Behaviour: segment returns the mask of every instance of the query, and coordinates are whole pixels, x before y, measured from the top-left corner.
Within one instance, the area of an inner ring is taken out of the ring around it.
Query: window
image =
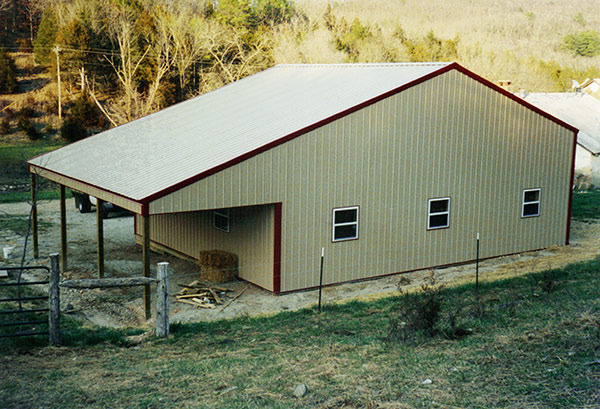
[[[522,218],[539,216],[540,212],[540,197],[541,189],[538,188],[534,189],[527,189],[523,190],[522,211],[521,216]]]
[[[450,202],[450,198],[436,198],[428,200],[428,221],[427,228],[428,230],[445,228],[449,227]]]
[[[354,206],[352,207],[337,208],[333,209],[333,227],[332,238],[334,242],[357,239],[358,237],[359,206]]]
[[[225,209],[221,210],[217,210],[213,212],[213,226],[217,229],[226,232],[230,232],[229,209]]]

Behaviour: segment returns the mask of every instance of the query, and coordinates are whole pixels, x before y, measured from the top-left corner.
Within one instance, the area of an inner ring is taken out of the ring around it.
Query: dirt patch
[[[562,267],[569,263],[591,259],[600,253],[600,223],[572,222],[571,246],[552,247],[544,250],[486,260],[480,263],[480,279],[484,281],[512,277],[545,269]],[[142,305],[142,289],[133,287],[107,290],[79,290],[63,289],[61,301],[63,310],[68,309],[72,315],[95,325],[114,327],[153,325],[144,320]],[[294,310],[314,305],[317,301],[318,291],[306,291],[276,296],[241,280],[221,285],[232,289],[233,296],[248,287],[243,294],[225,309],[199,310],[194,307],[175,302],[173,297],[171,305],[171,321],[176,322],[208,321],[245,315],[271,314],[285,310]],[[142,275],[141,250],[134,242],[133,217],[118,215],[105,220],[104,226],[106,259],[105,266],[107,277],[120,277]],[[82,214],[75,210],[72,198],[67,202],[68,238],[68,267],[63,278],[94,278],[96,274],[95,214]],[[356,283],[328,287],[323,290],[323,302],[328,303],[355,300],[369,300],[397,294],[399,283],[403,289],[410,291],[418,289],[428,275],[421,271]],[[60,251],[59,212],[58,200],[39,204],[39,219],[47,226],[40,234],[40,254],[44,259],[33,260],[31,256],[31,245],[29,240],[26,265],[46,264],[49,253]],[[158,262],[167,261],[173,274],[170,283],[170,293],[174,295],[183,285],[200,278],[198,265],[171,256],[152,253],[151,264],[153,271]],[[475,273],[474,263],[435,270],[440,284],[455,285],[473,281]],[[15,246],[14,254],[19,258],[3,261],[3,264],[18,265],[23,249],[25,237],[0,225],[0,247]],[[30,208],[26,203],[0,204],[0,213],[12,215],[28,215]],[[26,278],[31,279],[37,278],[32,274]]]

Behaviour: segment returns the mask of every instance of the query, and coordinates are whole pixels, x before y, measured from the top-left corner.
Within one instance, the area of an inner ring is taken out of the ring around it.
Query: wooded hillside
[[[28,114],[37,110],[50,116],[58,115],[57,79],[60,72],[62,93],[60,105],[64,120],[46,119],[50,131],[62,126],[63,137],[73,140],[87,135],[87,129],[97,130],[123,123],[236,80],[278,63],[440,61],[456,61],[493,81],[511,80],[511,91],[563,91],[571,88],[571,80],[583,81],[585,77],[600,77],[600,15],[594,0],[574,0],[567,3],[536,0],[520,3],[507,0],[492,1],[390,0],[328,2],[324,0],[97,0],[0,0],[0,19],[1,45],[10,53],[0,56],[0,93],[35,94],[11,107],[11,120],[25,108],[31,108],[22,117],[34,122],[34,130],[22,120],[17,129],[39,136],[44,121]],[[11,79],[11,59],[27,58],[27,53],[33,53],[36,62],[26,62],[16,87]],[[27,87],[29,78],[46,73],[45,79]],[[0,134],[14,129],[4,116]],[[0,110],[13,102],[10,98],[1,98]]]

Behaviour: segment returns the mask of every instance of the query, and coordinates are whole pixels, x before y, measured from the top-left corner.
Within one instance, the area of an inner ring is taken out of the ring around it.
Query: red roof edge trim
[[[456,63],[452,63],[403,85],[361,103],[292,133],[278,139],[244,154],[206,171],[179,182],[160,191],[154,193],[142,199],[142,203],[148,203],[167,195],[214,174],[264,152],[332,122],[396,94],[456,68],[460,66]]]
[[[572,156],[571,160],[572,160],[570,176],[570,186],[568,203],[567,220],[566,232],[565,245],[570,245],[570,233],[571,221],[572,209],[573,191],[575,171],[575,162],[577,142],[577,132],[574,132],[573,147]]]
[[[45,168],[41,166],[32,164],[28,164],[28,169],[29,173],[38,174],[35,170],[36,169],[42,170],[76,182],[92,188],[94,188],[113,195],[120,197],[124,199],[132,202],[141,205],[143,210],[143,203],[139,201],[123,195],[101,187],[86,182],[79,179],[68,176],[56,171]]]
[[[487,86],[540,115],[575,133],[579,132],[579,130],[571,125],[552,115],[523,99],[517,96],[501,87],[486,79],[463,67],[457,63],[453,63],[452,65],[456,70],[473,79]]]

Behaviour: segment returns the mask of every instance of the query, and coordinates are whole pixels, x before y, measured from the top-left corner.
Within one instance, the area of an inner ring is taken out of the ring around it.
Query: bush
[[[438,326],[441,316],[441,310],[444,299],[442,295],[443,286],[436,286],[435,273],[431,272],[427,282],[421,286],[421,294],[408,294],[401,289],[399,301],[395,308],[394,315],[390,320],[390,326],[387,338],[392,341],[400,341],[404,343],[414,341],[419,334],[429,337],[433,337],[439,330]]]
[[[9,118],[3,118],[1,122],[0,120],[0,134],[3,135],[7,135],[9,132],[10,134],[10,121],[7,119]]]
[[[40,132],[36,129],[34,125],[30,119],[22,116],[20,116],[17,121],[17,127],[21,130],[25,132],[28,136],[30,140],[38,140],[41,136]]]
[[[62,138],[70,142],[74,142],[82,139],[88,136],[88,132],[86,128],[79,119],[73,116],[69,116],[64,120],[62,125],[60,129],[60,133]]]
[[[32,52],[33,48],[31,40],[28,38],[23,38],[19,40],[19,52],[28,53]]]
[[[569,34],[563,38],[563,42],[566,48],[574,53],[575,55],[588,57],[592,57],[600,54],[600,35],[597,31],[591,30],[587,30],[574,34]]]
[[[6,51],[2,48],[0,48],[0,93],[5,94],[14,93],[17,89],[18,86],[17,81],[16,67],[14,61]]]

